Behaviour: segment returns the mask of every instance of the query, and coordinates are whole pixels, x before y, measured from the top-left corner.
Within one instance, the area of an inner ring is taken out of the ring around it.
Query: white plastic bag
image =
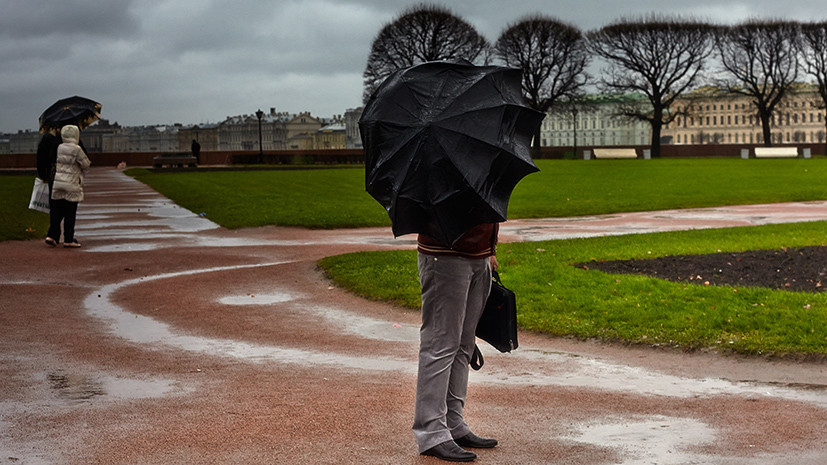
[[[47,183],[43,182],[40,178],[36,177],[29,205],[29,209],[40,211],[46,213],[50,213],[50,202],[49,187]]]

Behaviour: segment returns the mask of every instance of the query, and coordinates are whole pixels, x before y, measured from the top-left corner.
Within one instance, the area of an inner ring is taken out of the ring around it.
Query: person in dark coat
[[[51,191],[54,179],[55,167],[57,155],[57,148],[62,142],[61,138],[54,131],[50,130],[43,134],[38,145],[36,157],[36,162],[38,177],[43,181],[48,183],[51,196]]]
[[[201,147],[199,143],[194,139],[192,141],[191,148],[192,154],[196,159],[196,164],[200,164],[200,151]]]

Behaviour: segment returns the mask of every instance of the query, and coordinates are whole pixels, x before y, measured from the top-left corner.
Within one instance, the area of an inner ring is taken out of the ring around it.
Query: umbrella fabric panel
[[[444,156],[457,171],[459,178],[455,182],[464,184],[475,191],[480,198],[487,202],[494,211],[502,218],[498,221],[505,221],[507,216],[507,207],[511,192],[518,182],[525,176],[539,170],[535,165],[516,158],[508,150],[498,149],[476,139],[469,137],[462,138],[457,137],[452,144],[443,148]]]
[[[416,133],[410,133],[397,126],[380,124],[364,128],[362,133],[365,140],[378,142],[370,142],[370,148],[366,147],[366,184],[368,192],[387,209],[390,208],[391,198],[406,179],[398,174],[407,172],[415,158],[418,149],[422,143],[422,138]]]
[[[492,67],[481,67],[479,73],[485,73],[478,76],[473,82],[469,81],[465,87],[456,91],[457,95],[453,99],[449,100],[450,104],[444,107],[441,112],[441,120],[466,113],[473,110],[502,106],[512,104],[531,110],[523,106],[523,97],[519,94],[520,84],[520,71],[515,69]]]

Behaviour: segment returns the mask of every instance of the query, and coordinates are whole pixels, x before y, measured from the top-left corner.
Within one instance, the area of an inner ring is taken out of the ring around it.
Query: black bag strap
[[[469,363],[471,368],[476,371],[480,370],[484,364],[484,358],[478,346],[475,343],[474,351],[470,359]]]

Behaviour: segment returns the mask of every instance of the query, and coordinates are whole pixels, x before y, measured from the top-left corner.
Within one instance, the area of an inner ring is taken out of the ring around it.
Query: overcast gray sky
[[[409,0],[4,0],[0,22],[0,133],[37,128],[38,115],[55,100],[77,94],[102,102],[104,118],[122,125],[216,123],[231,115],[252,114],[257,109],[291,112],[310,111],[314,116],[329,117],[361,104],[362,75],[372,40],[381,28],[407,8],[423,2]],[[553,16],[587,31],[626,17],[635,17],[652,13],[687,15],[719,23],[735,23],[752,17],[793,19],[803,21],[827,19],[823,0],[811,1],[644,0],[638,1],[560,0],[445,0],[429,2],[442,5],[474,26],[493,43],[508,24],[535,13]]]

